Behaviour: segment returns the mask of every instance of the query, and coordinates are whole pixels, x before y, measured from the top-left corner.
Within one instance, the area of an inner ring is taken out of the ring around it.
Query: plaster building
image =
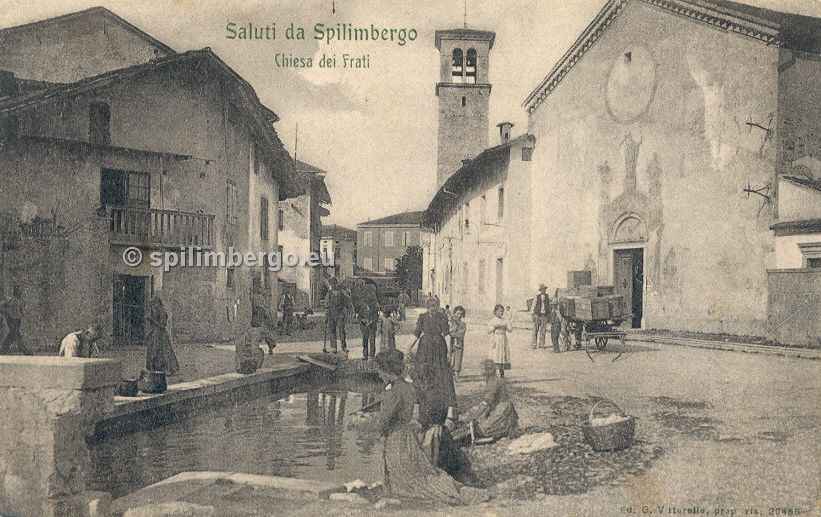
[[[265,289],[265,303],[276,300],[276,275],[262,264],[234,266],[212,260],[210,267],[198,267],[194,256],[204,265],[209,260],[194,252],[253,253],[276,251],[278,230],[272,209],[278,201],[297,194],[293,164],[272,126],[279,118],[260,102],[251,86],[209,49],[177,53],[101,8],[0,32],[10,56],[30,56],[30,61],[4,60],[0,96],[0,172],[0,232],[3,238],[0,284],[7,295],[13,285],[22,287],[27,314],[24,332],[35,348],[52,347],[56,338],[89,323],[100,323],[106,335],[113,334],[115,343],[141,343],[146,302],[160,292],[172,315],[174,331],[178,340],[226,340],[249,326],[252,285]],[[115,52],[105,45],[90,48],[102,56],[90,56],[88,38],[102,34],[115,38]],[[46,41],[55,33],[65,40],[58,57],[51,45],[34,46],[38,30]],[[154,253],[168,253],[189,263],[172,267],[170,261],[155,263]],[[48,70],[52,62],[79,64],[75,72]]]
[[[528,115],[527,138],[535,143],[530,162],[515,175],[508,171],[504,192],[527,185],[527,211],[505,226],[508,247],[501,274],[507,280],[498,296],[513,306],[522,306],[521,292],[533,293],[541,281],[553,289],[566,286],[567,271],[588,270],[596,284],[613,286],[625,296],[634,316],[631,326],[773,337],[777,322],[773,315],[776,301],[796,296],[773,286],[771,276],[780,263],[813,267],[812,243],[817,242],[811,187],[794,180],[797,166],[816,155],[821,99],[813,87],[820,73],[821,20],[760,9],[723,0],[610,0],[523,103]],[[446,189],[440,189],[428,211],[440,242],[454,225],[455,210],[435,219]],[[784,241],[780,252],[779,234],[798,230],[804,238]],[[509,266],[521,271],[516,281],[504,272]],[[462,192],[457,192],[452,204],[465,206]],[[513,264],[513,249],[527,260]],[[788,213],[796,203],[802,206],[802,214]],[[478,192],[482,182],[477,175],[472,184]]]
[[[322,268],[305,262],[312,254],[319,258],[320,250],[320,241],[322,229],[321,218],[329,215],[328,206],[332,201],[324,179],[326,172],[307,163],[296,160],[297,180],[300,186],[299,195],[279,203],[277,216],[280,248],[284,258],[289,255],[301,259],[302,263],[295,266],[284,265],[279,276],[280,283],[291,290],[298,308],[317,307],[320,301],[321,292]]]
[[[342,280],[353,277],[356,263],[356,244],[357,234],[356,230],[337,225],[323,225],[320,242],[320,251],[325,258],[325,262],[334,265],[323,268],[327,275]]]
[[[422,230],[421,226],[423,211],[411,211],[392,215],[378,219],[357,224],[357,274],[368,275],[372,274],[387,275],[394,275],[396,259],[402,256],[409,246],[421,246]]]

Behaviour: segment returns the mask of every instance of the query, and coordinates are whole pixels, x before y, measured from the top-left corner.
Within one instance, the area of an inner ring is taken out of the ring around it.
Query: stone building
[[[27,314],[24,331],[35,347],[50,348],[58,337],[87,324],[99,322],[116,343],[138,343],[142,341],[144,308],[151,295],[161,293],[172,316],[177,340],[228,340],[250,323],[252,285],[265,289],[264,303],[276,300],[276,276],[263,263],[230,265],[230,255],[276,251],[278,233],[272,209],[279,200],[298,194],[292,162],[272,126],[279,118],[260,102],[251,86],[209,49],[176,53],[104,9],[94,9],[44,22],[0,31],[1,37],[12,55],[30,56],[31,60],[5,60],[0,98],[0,171],[0,230],[3,234],[0,286],[7,295],[15,284],[22,287]],[[35,46],[37,30],[48,40],[51,34],[61,34],[60,55],[52,46]],[[224,253],[225,259],[208,258],[198,253]],[[112,48],[101,44],[109,35],[115,40]],[[51,62],[63,65],[64,71],[50,70]],[[26,256],[30,247],[39,250],[34,259]],[[161,253],[171,253],[175,258],[163,261]],[[89,49],[102,53],[98,59],[88,54]],[[90,74],[79,79],[71,73]]]
[[[353,277],[356,261],[356,245],[357,231],[335,224],[333,225],[323,225],[320,242],[320,251],[323,256],[326,257],[325,261],[333,266],[326,266],[325,271],[328,276],[332,276],[340,280]]]
[[[277,219],[279,227],[280,250],[284,257],[291,256],[302,261],[296,266],[284,264],[279,276],[281,285],[290,289],[299,308],[317,307],[321,299],[322,267],[307,264],[306,260],[312,256],[320,257],[320,240],[322,229],[321,218],[330,214],[327,207],[332,201],[324,179],[326,172],[307,163],[296,160],[297,180],[300,186],[299,196],[279,202]]]
[[[396,259],[404,255],[408,247],[422,245],[422,231],[421,226],[423,211],[411,211],[392,215],[358,224],[357,229],[357,275],[394,275]]]
[[[723,0],[610,0],[523,103],[528,115],[527,137],[536,142],[530,161],[520,174],[507,174],[505,192],[516,182],[527,185],[528,211],[504,227],[510,238],[529,260],[504,260],[503,266],[522,270],[518,281],[504,283],[501,299],[522,306],[521,292],[533,292],[542,281],[552,290],[566,285],[567,271],[589,270],[595,284],[612,285],[628,300],[637,327],[762,336],[773,336],[769,313],[774,294],[768,284],[768,271],[777,266],[776,243],[785,202],[779,192],[795,186],[797,160],[812,156],[821,103],[813,85],[821,70],[818,58],[821,47],[821,20],[760,9]],[[790,254],[813,247],[785,242]],[[813,232],[811,224],[801,224],[804,234]],[[435,227],[442,229],[451,222],[447,217]]]

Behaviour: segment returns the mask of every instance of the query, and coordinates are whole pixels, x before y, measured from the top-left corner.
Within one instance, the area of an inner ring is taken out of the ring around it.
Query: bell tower
[[[436,87],[438,102],[438,116],[437,190],[455,172],[460,168],[464,159],[475,157],[487,147],[489,125],[488,116],[491,85],[488,81],[489,55],[494,43],[495,33],[464,28],[435,31],[435,45],[440,54],[440,77]]]

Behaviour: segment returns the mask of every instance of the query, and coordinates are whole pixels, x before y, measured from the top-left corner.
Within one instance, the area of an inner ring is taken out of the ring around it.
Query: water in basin
[[[277,394],[252,400],[232,402],[176,418],[169,422],[135,432],[111,436],[91,445],[92,466],[87,484],[90,489],[108,491],[116,498],[184,471],[204,470],[225,471],[304,478],[345,483],[359,478],[369,483],[382,480],[379,465],[381,443],[378,435],[362,434],[347,428],[350,413],[371,403],[381,387],[373,384],[355,387],[357,391],[339,387],[289,394]]]

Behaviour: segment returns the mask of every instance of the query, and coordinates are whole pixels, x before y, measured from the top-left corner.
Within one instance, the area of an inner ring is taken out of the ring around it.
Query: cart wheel
[[[595,341],[596,348],[600,351],[604,350],[608,341],[608,337],[597,337],[596,336]]]

